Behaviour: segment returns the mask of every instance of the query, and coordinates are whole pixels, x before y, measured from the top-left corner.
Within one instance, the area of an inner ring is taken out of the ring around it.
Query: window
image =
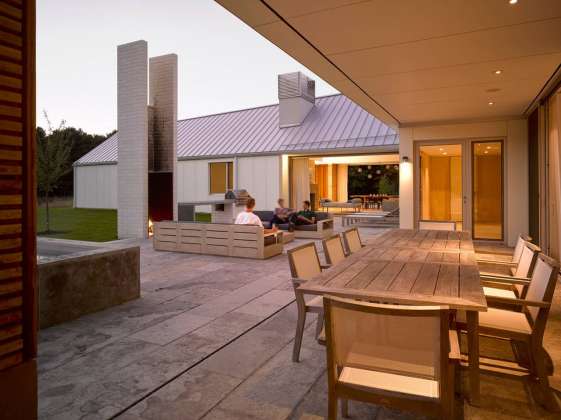
[[[210,189],[210,194],[224,194],[228,190],[233,188],[233,162],[216,162],[212,163],[209,163]]]

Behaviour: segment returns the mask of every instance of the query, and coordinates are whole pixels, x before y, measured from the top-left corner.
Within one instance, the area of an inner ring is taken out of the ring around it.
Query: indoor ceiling
[[[309,0],[216,0],[261,34],[378,118],[393,126],[431,122],[475,120],[525,115],[534,100],[559,68],[561,61],[561,0],[519,0],[513,4],[508,0],[435,0],[420,2],[416,0]]]
[[[462,152],[462,146],[458,144],[448,145],[435,145],[421,146],[420,151],[422,155],[434,156],[447,157],[461,156]]]

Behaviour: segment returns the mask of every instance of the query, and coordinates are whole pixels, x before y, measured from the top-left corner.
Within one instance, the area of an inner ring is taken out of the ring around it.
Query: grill
[[[247,191],[248,190],[242,189],[236,189],[234,190],[228,190],[225,195],[225,199],[228,200],[235,200],[235,205],[237,206],[241,206],[246,204],[247,200],[251,197]]]

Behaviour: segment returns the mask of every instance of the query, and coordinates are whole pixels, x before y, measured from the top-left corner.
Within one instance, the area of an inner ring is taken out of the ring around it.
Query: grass
[[[39,206],[37,213],[38,219],[38,235],[56,238],[78,240],[101,242],[109,241],[117,239],[117,210],[85,209],[80,209],[72,208],[72,201],[55,201],[49,205],[50,215],[50,234],[45,233],[45,209],[44,205]]]
[[[76,240],[103,242],[117,239],[117,210],[85,209],[72,208],[72,200],[56,200],[50,203],[50,233],[45,233],[46,226],[45,215],[46,211],[44,205],[39,206],[37,214],[38,218],[38,224],[37,228],[39,236]],[[210,223],[211,219],[210,213],[196,213],[195,217],[197,222],[201,222]]]

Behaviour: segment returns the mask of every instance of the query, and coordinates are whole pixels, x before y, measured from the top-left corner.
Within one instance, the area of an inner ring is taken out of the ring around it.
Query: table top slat
[[[417,278],[423,267],[423,263],[414,262],[410,262],[405,264],[403,268],[399,273],[391,284],[389,289],[398,293],[410,293],[412,288],[415,283]]]
[[[402,269],[405,263],[391,261],[386,265],[366,287],[365,289],[370,291],[375,290],[387,290],[390,285],[397,276]]]
[[[458,284],[459,286],[459,265],[441,265],[436,285],[434,294],[444,296],[459,297]]]

